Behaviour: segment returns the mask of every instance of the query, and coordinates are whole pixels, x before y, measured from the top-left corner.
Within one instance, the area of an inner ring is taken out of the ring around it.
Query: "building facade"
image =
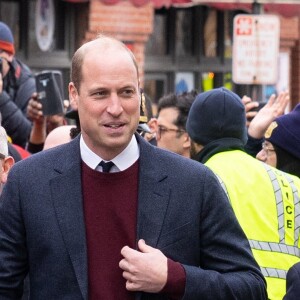
[[[5,22],[13,29],[18,57],[31,67],[35,73],[42,70],[57,69],[63,72],[65,88],[69,80],[70,61],[75,49],[85,41],[90,40],[102,33],[116,37],[126,43],[136,56],[138,61],[142,86],[154,103],[165,93],[194,89],[202,91],[216,87],[225,86],[242,96],[246,94],[261,101],[275,91],[289,88],[291,95],[290,109],[294,107],[300,100],[300,45],[299,41],[300,23],[300,4],[288,4],[278,7],[261,3],[260,11],[254,11],[255,7],[249,4],[239,5],[234,0],[229,4],[213,1],[196,0],[194,3],[187,0],[85,0],[0,0],[0,20]],[[232,65],[233,19],[238,14],[248,14],[253,12],[275,14],[280,17],[280,46],[278,82],[270,86],[239,85],[232,82]]]

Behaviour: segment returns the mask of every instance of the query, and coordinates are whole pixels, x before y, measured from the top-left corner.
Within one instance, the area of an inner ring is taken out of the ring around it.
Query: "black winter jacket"
[[[27,66],[15,58],[14,58],[9,72],[3,80],[3,91],[0,95],[0,110],[2,117],[2,126],[6,129],[7,133],[11,138],[14,144],[20,145],[21,147],[25,147],[29,137],[32,125],[30,120],[27,118],[26,113],[28,103],[32,95],[32,93],[36,91],[35,79],[30,70]]]

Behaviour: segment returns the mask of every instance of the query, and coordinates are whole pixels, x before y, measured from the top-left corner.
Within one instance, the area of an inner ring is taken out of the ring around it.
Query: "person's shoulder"
[[[155,162],[159,164],[160,163],[170,163],[170,165],[183,166],[190,166],[198,168],[207,168],[201,163],[193,160],[189,158],[184,157],[180,155],[165,149],[160,148],[146,141],[143,138],[139,137],[137,139],[144,157],[147,158],[151,159]]]
[[[24,160],[18,162],[15,166],[22,169],[31,169],[36,168],[40,170],[50,167],[51,168],[65,164],[70,164],[74,161],[76,157],[80,158],[79,140],[76,139],[65,144],[60,145],[46,150],[41,151],[37,153],[33,154]]]
[[[27,88],[30,87],[35,87],[35,80],[34,75],[30,68],[24,63],[18,59],[16,58],[15,57],[13,62],[14,70],[14,76],[16,79],[19,86],[24,86],[24,84]]]
[[[290,268],[292,269],[298,273],[300,277],[300,262],[299,262],[295,264]]]
[[[151,158],[157,166],[157,167],[175,175],[188,176],[193,176],[196,174],[202,174],[211,171],[205,165],[201,163],[190,158],[184,157],[171,151],[159,148],[151,145],[153,149],[153,155]]]
[[[32,72],[29,66],[27,65],[19,59],[15,57],[14,60],[15,65],[19,66],[21,69],[21,71],[25,74],[32,75]]]

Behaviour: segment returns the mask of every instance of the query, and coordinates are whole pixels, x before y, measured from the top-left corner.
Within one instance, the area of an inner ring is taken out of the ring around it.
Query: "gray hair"
[[[8,156],[8,146],[7,135],[5,130],[1,125],[0,127],[0,153],[6,156]]]

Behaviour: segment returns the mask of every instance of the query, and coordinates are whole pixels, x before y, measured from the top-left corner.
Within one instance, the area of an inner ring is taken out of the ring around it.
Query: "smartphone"
[[[61,114],[64,112],[63,99],[64,99],[63,92],[63,87],[62,72],[54,70],[56,71],[44,71],[35,75],[36,87],[39,101],[42,103],[42,110],[44,115],[50,115]]]

